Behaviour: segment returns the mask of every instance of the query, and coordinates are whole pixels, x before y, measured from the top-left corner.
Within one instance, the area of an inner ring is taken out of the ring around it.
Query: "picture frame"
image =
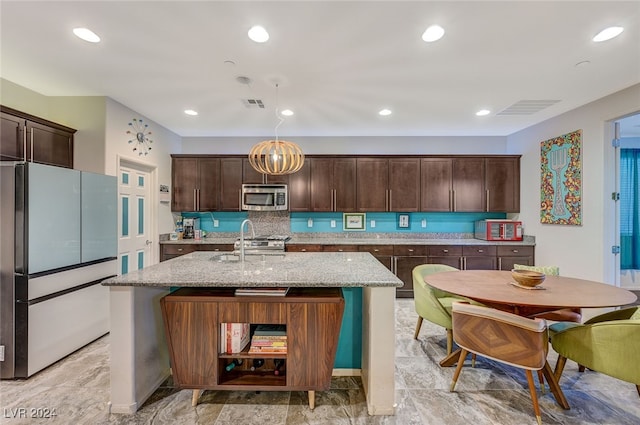
[[[343,230],[348,231],[366,231],[366,213],[343,213]]]

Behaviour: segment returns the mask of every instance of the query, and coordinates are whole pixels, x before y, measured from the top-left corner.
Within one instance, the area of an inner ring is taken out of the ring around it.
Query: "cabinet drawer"
[[[218,322],[224,323],[228,322],[233,323],[254,323],[277,324],[286,324],[286,316],[285,305],[281,303],[267,302],[248,301],[246,302],[224,302],[218,304]]]
[[[322,251],[327,252],[357,252],[358,250],[358,246],[356,245],[323,245],[322,247]]]
[[[390,256],[394,255],[394,247],[390,245],[361,245],[358,247],[358,251],[363,252],[368,252],[375,256]]]
[[[286,251],[289,252],[321,252],[322,250],[322,245],[316,244],[297,244],[293,245],[286,245]]]
[[[428,255],[428,247],[425,245],[395,245],[393,248],[393,254],[396,256],[424,256]]]
[[[234,249],[234,245],[232,244],[205,244],[201,245],[197,245],[197,251],[233,251]]]
[[[436,246],[429,246],[428,256],[433,256],[459,256],[458,257],[463,255],[463,251],[462,246],[448,245],[440,245]]]
[[[497,246],[497,254],[499,257],[504,256],[521,256],[526,257],[534,255],[534,246]]]
[[[485,245],[481,246],[463,246],[462,251],[464,256],[496,256],[497,250],[496,246],[490,246]]]
[[[196,251],[196,247],[194,245],[172,244],[163,244],[163,254],[167,254],[171,255],[175,254],[180,255],[187,254]]]

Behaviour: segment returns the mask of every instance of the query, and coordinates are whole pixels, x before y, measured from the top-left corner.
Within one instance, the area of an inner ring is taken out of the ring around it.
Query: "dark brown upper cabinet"
[[[193,157],[172,157],[172,193],[171,210],[179,212],[184,211],[214,211],[218,209],[220,192],[220,158],[200,157],[195,156]]]
[[[0,160],[29,161],[68,168],[73,168],[73,137],[77,130],[5,107],[1,107],[1,119]]]
[[[487,211],[514,212],[519,212],[520,208],[520,163],[519,158],[511,157],[499,158],[493,157],[485,159],[485,182],[487,205]]]
[[[352,212],[357,211],[356,204],[356,158],[308,158],[310,165],[310,211],[331,211]]]

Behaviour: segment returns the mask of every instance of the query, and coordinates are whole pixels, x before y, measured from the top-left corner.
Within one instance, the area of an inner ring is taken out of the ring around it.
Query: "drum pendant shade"
[[[302,168],[304,161],[304,155],[299,146],[292,142],[280,140],[268,140],[259,143],[252,147],[249,153],[248,158],[251,165],[255,170],[261,173],[271,175],[282,175],[295,173]]]

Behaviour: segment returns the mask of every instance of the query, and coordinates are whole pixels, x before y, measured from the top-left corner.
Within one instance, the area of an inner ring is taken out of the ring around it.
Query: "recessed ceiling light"
[[[294,113],[293,111],[289,109],[286,109],[281,111],[281,114],[285,116],[290,116],[294,115]]]
[[[422,39],[426,42],[433,42],[438,40],[443,37],[443,36],[445,32],[443,28],[437,25],[432,25],[426,29],[422,36]]]
[[[624,29],[623,27],[613,26],[614,27],[609,27],[601,31],[591,39],[595,42],[600,42],[609,40],[616,37],[622,33]]]
[[[490,114],[491,112],[490,110],[486,109],[482,109],[476,112],[477,117],[478,116],[485,116]]]
[[[100,42],[100,37],[92,31],[86,28],[75,28],[74,27],[73,32],[75,35],[83,40],[88,41],[86,42],[96,43]]]
[[[198,112],[194,110],[190,109],[187,109],[183,112],[187,115],[193,116],[197,116],[198,114]]]
[[[249,29],[248,34],[249,38],[254,41],[260,43],[266,42],[269,38],[269,35],[267,31],[261,26],[254,26]]]
[[[392,111],[386,108],[381,110],[377,113],[382,116],[387,116],[392,114]]]

